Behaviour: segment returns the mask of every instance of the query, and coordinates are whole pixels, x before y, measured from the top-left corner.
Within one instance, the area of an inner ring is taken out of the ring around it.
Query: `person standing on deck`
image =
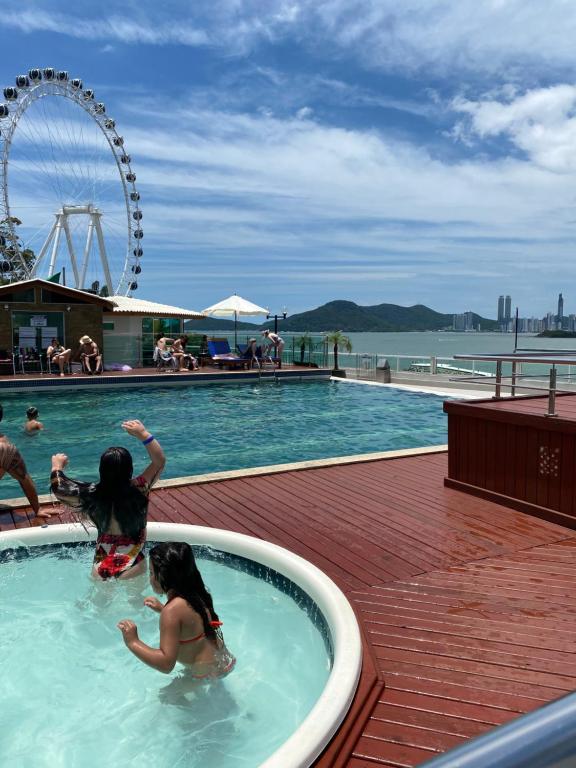
[[[275,349],[275,356],[281,360],[285,344],[284,340],[277,334],[272,332],[268,330],[263,330],[262,334],[269,343],[266,350],[270,351],[272,347]]]

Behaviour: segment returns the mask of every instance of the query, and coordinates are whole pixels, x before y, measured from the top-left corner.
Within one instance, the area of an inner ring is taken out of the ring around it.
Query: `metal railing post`
[[[430,359],[430,371],[431,375],[436,375],[437,373],[437,359],[435,356],[431,356]]]
[[[497,361],[496,366],[495,394],[494,397],[498,400],[501,396],[502,374],[502,361]]]
[[[549,387],[548,411],[546,415],[549,417],[553,417],[557,415],[555,411],[556,392],[557,374],[556,367],[555,365],[550,369]]]
[[[516,392],[517,369],[517,362],[513,360],[512,365],[511,387],[511,391],[510,393],[512,397],[514,397]]]

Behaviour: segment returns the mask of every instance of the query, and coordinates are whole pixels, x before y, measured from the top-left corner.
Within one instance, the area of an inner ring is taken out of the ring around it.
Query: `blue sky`
[[[0,68],[4,87],[32,67],[55,66],[83,79],[116,119],[132,158],[142,199],[145,256],[137,296],[200,310],[234,292],[277,311],[299,312],[333,299],[349,299],[363,305],[389,302],[407,305],[422,303],[441,311],[475,311],[494,318],[498,294],[510,292],[522,315],[540,315],[555,308],[558,291],[564,293],[566,312],[575,312],[574,259],[576,248],[576,95],[573,74],[576,5],[566,0],[529,4],[522,0],[334,0],[175,2],[59,2],[18,3],[4,0],[0,24],[3,46]]]

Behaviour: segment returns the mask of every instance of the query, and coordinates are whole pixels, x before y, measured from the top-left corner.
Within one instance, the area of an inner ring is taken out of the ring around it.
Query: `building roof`
[[[86,302],[102,305],[104,312],[111,312],[115,314],[150,316],[157,317],[175,317],[187,319],[200,319],[206,316],[201,312],[195,311],[135,298],[122,296],[116,296],[102,297],[96,294],[62,285],[39,278],[33,278],[27,280],[9,283],[0,287],[0,297],[5,294],[36,285],[67,296],[80,298]]]
[[[112,309],[113,314],[136,315],[142,315],[160,317],[176,317],[188,319],[200,319],[206,316],[201,312],[190,310],[132,297],[118,296],[110,296],[108,300],[114,305]]]
[[[114,305],[109,297],[102,297],[98,295],[66,286],[39,278],[32,278],[27,280],[14,282],[0,286],[0,297],[6,293],[11,293],[17,290],[39,285],[56,293],[60,293],[64,296],[71,296],[79,298],[86,302],[103,305],[105,309],[112,309]]]

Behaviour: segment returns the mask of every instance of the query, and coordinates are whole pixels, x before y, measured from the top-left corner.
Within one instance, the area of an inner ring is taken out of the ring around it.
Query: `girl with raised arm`
[[[156,438],[137,419],[123,422],[122,427],[132,436],[141,441],[149,455],[150,463],[141,474],[133,479],[133,465],[131,453],[123,447],[110,447],[102,454],[99,467],[100,478],[98,483],[90,483],[74,480],[66,476],[63,471],[68,463],[68,457],[62,453],[52,456],[51,489],[60,501],[91,520],[98,532],[93,569],[93,576],[98,579],[128,579],[139,575],[145,571],[145,559],[143,550],[146,539],[146,529],[149,491],[158,478],[165,465],[165,456]]]

